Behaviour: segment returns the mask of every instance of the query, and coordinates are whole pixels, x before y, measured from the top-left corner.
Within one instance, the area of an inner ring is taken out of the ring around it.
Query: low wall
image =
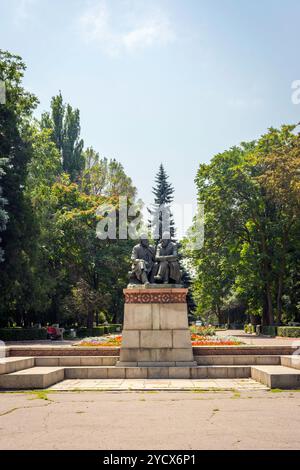
[[[294,353],[299,348],[296,346],[267,346],[245,345],[239,346],[203,346],[193,347],[193,352],[194,356],[198,356],[202,355],[206,356],[211,355],[290,355]]]
[[[93,347],[81,347],[59,346],[43,346],[37,347],[36,346],[8,346],[6,349],[7,355],[13,357],[25,357],[48,356],[120,356],[120,348],[118,347],[101,348]],[[225,355],[291,355],[299,348],[291,346],[266,346],[244,345],[242,346],[199,346],[193,347],[193,352],[194,356]]]
[[[18,346],[7,347],[7,355],[10,357],[27,357],[50,356],[119,356],[120,349],[112,347],[107,348],[103,348],[75,347],[65,347],[61,346],[50,347]]]

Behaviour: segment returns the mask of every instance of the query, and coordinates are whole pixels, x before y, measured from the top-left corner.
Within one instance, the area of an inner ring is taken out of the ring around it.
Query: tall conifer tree
[[[155,178],[155,186],[151,189],[154,196],[154,203],[151,209],[148,209],[151,216],[149,223],[152,229],[152,233],[157,242],[161,239],[164,230],[169,230],[171,234],[171,238],[174,239],[175,235],[175,230],[173,217],[171,211],[170,206],[174,198],[174,189],[172,185],[168,180],[169,178],[162,164],[160,164],[159,170]],[[165,222],[167,226],[164,225],[163,218],[166,218]]]

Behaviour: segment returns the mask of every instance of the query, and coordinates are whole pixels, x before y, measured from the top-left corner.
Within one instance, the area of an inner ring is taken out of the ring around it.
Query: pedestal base
[[[193,358],[193,353],[188,323],[186,297],[187,289],[167,287],[162,288],[158,286],[145,289],[141,286],[124,290],[125,298],[124,323],[122,338],[122,344],[120,352],[120,360],[117,366],[136,367],[193,367],[197,365]]]

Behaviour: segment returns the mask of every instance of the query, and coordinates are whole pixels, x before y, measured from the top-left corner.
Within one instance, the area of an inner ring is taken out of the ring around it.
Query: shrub
[[[108,325],[104,326],[105,330],[105,333],[118,333],[122,331],[122,324],[110,324],[112,325]]]
[[[275,337],[277,334],[277,327],[275,326],[261,326],[261,333],[262,335],[273,336]]]
[[[97,326],[99,327],[89,328],[83,327],[77,329],[77,337],[81,338],[88,337],[97,336],[101,336],[105,334],[104,326]]]
[[[4,341],[22,341],[39,340],[43,340],[47,339],[47,330],[42,328],[43,329],[31,328],[0,328],[0,340]]]
[[[215,327],[211,326],[200,326],[193,325],[190,329],[192,333],[202,336],[214,336],[216,331]]]
[[[119,332],[123,329],[121,324],[112,324],[110,325],[105,325],[99,326],[92,328],[88,328],[84,327],[77,329],[77,337],[81,338],[90,337],[96,337],[111,333]]]
[[[299,338],[300,336],[300,327],[290,327],[284,326],[282,327],[278,327],[277,330],[277,335],[279,336],[286,337]]]
[[[99,314],[99,318],[98,319],[100,324],[104,324],[106,320],[106,317],[104,312],[100,312]]]

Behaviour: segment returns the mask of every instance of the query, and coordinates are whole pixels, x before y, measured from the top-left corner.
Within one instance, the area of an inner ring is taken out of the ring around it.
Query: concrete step
[[[195,361],[196,359],[197,364],[202,366],[207,365],[242,365],[246,366],[257,365],[279,365],[281,364],[279,355],[212,355],[210,356],[194,356]]]
[[[119,358],[118,356],[42,356],[40,357],[35,357],[35,365],[43,367],[50,366],[54,367],[75,366],[114,366],[117,362]]]
[[[64,380],[64,368],[60,367],[35,367],[11,373],[2,375],[0,377],[0,388],[5,389],[23,389],[21,390],[30,389],[41,389],[46,388],[60,381]]]
[[[249,378],[251,374],[251,366],[232,366],[209,366],[187,367],[112,367],[65,367],[65,379],[93,379],[106,378],[110,379],[114,378],[118,379],[127,378],[139,378],[143,379],[150,378],[189,378],[193,379],[200,378]]]
[[[216,379],[251,378],[271,388],[300,388],[300,381],[299,358],[288,357],[282,359],[285,364],[298,366],[294,368],[281,365],[227,365],[200,365],[196,367],[118,367],[106,365],[86,365],[74,366],[65,364],[60,366],[44,366],[49,363],[46,358],[43,366],[30,367],[34,358],[21,358],[10,361],[5,361],[5,373],[0,374],[0,388],[7,389],[29,389],[46,388],[65,379]],[[87,362],[95,360],[99,363],[103,359],[110,360],[103,357],[93,358],[89,357]],[[64,358],[55,358],[56,363],[63,364],[60,360],[71,359],[64,356]],[[35,359],[39,364],[43,363],[39,357]],[[27,369],[15,370],[26,365]],[[85,363],[87,358],[80,357],[83,361]],[[256,361],[261,359],[255,358]]]
[[[251,366],[251,377],[255,380],[266,385],[271,388],[288,389],[300,389],[300,370],[296,370],[289,367],[281,366]]]
[[[281,356],[281,365],[287,367],[289,367],[295,369],[300,370],[300,356],[298,355],[291,355],[289,356]]]
[[[251,367],[247,365],[210,365],[206,366],[199,366],[195,368],[196,372],[196,378],[248,378],[251,376]]]
[[[6,357],[0,359],[0,375],[12,373],[17,371],[26,369],[34,367],[35,363],[35,361],[33,357]]]

